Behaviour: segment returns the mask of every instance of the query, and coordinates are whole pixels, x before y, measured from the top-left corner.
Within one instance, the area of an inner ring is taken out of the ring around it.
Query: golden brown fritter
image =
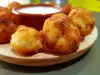
[[[71,4],[66,4],[63,8],[63,12],[68,15],[69,13],[73,8]]]
[[[0,5],[0,20],[9,19],[10,19],[11,15],[7,8],[5,7],[1,7]]]
[[[46,42],[46,43],[50,43],[51,44],[48,46],[53,45],[54,47],[53,43],[54,44],[60,36],[62,36],[62,35],[61,31],[59,31],[61,28],[59,22],[59,20],[63,18],[63,17],[66,18],[66,15],[61,13],[60,14],[56,14],[56,16],[54,15],[46,20],[44,23],[43,28],[43,32]],[[56,24],[57,23],[59,24]],[[51,47],[52,47],[53,46],[51,46]]]
[[[15,32],[16,28],[16,26],[10,19],[11,14],[9,13],[8,9],[4,7],[0,7],[0,42],[1,44],[6,43],[8,43],[10,41],[11,35]]]
[[[10,41],[11,37],[11,35],[15,32],[16,28],[16,24],[15,24],[9,20],[5,20],[7,19],[3,20],[0,20],[0,44],[7,43]]]
[[[13,8],[17,8],[21,6],[21,4],[17,2],[14,2],[10,3],[7,7],[9,12],[11,16],[10,17],[10,18],[15,24],[14,18],[15,20],[15,18],[12,12]]]
[[[44,48],[48,51],[59,53],[71,53],[77,50],[79,46],[79,44],[81,40],[79,29],[73,25],[75,23],[70,22],[69,18],[63,13],[58,13],[60,14],[56,14],[47,19],[44,23],[43,29],[43,33],[45,40],[44,44]]]
[[[78,27],[80,31],[82,37],[83,35],[83,37],[91,33],[94,27],[95,21],[94,23],[94,19],[91,12],[88,10],[84,8],[75,8],[71,10],[68,16],[75,24],[77,28]]]
[[[33,54],[31,53],[36,53],[43,47],[42,44],[42,40],[43,42],[42,38],[42,34],[40,32],[33,28],[27,27],[22,25],[20,26],[19,26],[17,30],[12,36],[10,44],[12,45],[13,51],[15,51],[17,53],[24,55]]]
[[[13,2],[11,3],[7,6],[9,11],[12,13],[12,9],[15,8],[17,8],[21,6],[21,4],[17,2]]]

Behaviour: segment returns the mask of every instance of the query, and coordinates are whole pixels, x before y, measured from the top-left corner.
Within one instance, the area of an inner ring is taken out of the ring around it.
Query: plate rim
[[[0,53],[0,57],[2,56],[10,58],[19,59],[32,60],[44,60],[45,59],[46,60],[59,59],[59,57],[61,57],[68,56],[75,53],[79,52],[83,50],[86,50],[92,46],[95,42],[98,36],[98,30],[96,26],[94,28],[96,31],[96,35],[95,39],[92,44],[89,45],[88,48],[83,49],[79,51],[78,50],[75,52],[68,54],[60,54],[60,56],[59,55],[55,55],[57,56],[53,58],[42,58],[42,59],[40,58],[36,59],[35,57],[35,59],[31,57],[33,56],[29,57],[22,57],[24,56],[16,57],[4,55]],[[43,53],[43,52],[42,51],[42,53]],[[51,52],[51,54],[52,54],[52,53]],[[1,60],[2,59],[0,59],[0,60]]]

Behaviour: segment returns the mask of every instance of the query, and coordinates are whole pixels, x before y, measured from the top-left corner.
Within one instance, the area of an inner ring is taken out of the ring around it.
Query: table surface
[[[100,51],[99,48],[100,40],[99,35],[96,41],[91,48],[87,54],[79,58],[66,63],[61,64],[53,66],[47,67],[27,67],[10,64],[2,61],[0,61],[0,75],[48,75],[46,74],[51,75],[56,75],[54,74],[61,75],[100,75],[100,65],[99,67],[100,63],[100,57],[99,59],[100,55]],[[100,13],[96,13],[97,12],[93,13],[93,14],[95,18],[97,29],[98,27],[98,33],[99,31],[100,27],[99,23],[100,25]],[[98,35],[100,34],[99,32]]]

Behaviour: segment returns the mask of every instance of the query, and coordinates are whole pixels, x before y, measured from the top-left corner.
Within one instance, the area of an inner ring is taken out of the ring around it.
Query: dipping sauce
[[[34,7],[29,7],[18,9],[17,12],[21,13],[34,14],[46,14],[55,13],[60,11],[60,9],[51,7],[39,6],[32,6]]]
[[[22,5],[21,7],[13,9],[12,11],[13,15],[13,20],[16,24],[20,25],[24,25],[28,26],[33,27],[38,30],[41,30],[43,26],[45,20],[50,17],[54,14],[61,12],[62,12],[62,8],[54,6],[53,6],[46,4],[30,4],[26,5]]]

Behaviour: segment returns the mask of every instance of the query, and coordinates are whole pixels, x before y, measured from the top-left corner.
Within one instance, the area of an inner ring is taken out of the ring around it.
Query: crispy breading
[[[0,42],[1,44],[6,43],[8,43],[10,41],[11,37],[11,35],[15,32],[16,28],[16,24],[13,23],[10,19],[11,14],[10,13],[6,7],[1,7],[0,5]]]
[[[37,53],[39,50],[40,49],[43,47],[42,44],[42,34],[40,32],[33,28],[27,27],[22,25],[20,26],[19,26],[16,32],[12,35],[11,42],[10,42],[12,46],[14,52],[15,51],[16,53],[23,54],[24,55],[33,53]]]
[[[66,4],[63,8],[63,12],[68,15],[69,13],[73,8],[71,4]]]
[[[10,19],[11,15],[8,9],[5,7],[0,6],[0,21],[6,19]]]
[[[75,8],[71,10],[68,16],[75,24],[77,28],[78,27],[80,31],[82,37],[83,35],[83,37],[91,33],[94,27],[95,22],[91,12],[88,10],[84,8]]]
[[[17,8],[21,6],[21,4],[17,2],[13,2],[11,3],[7,6],[8,10],[12,13],[12,9],[15,8]]]
[[[10,43],[9,42],[11,38],[11,36],[16,30],[16,26],[17,28],[16,24],[15,24],[12,22],[8,20],[2,20],[4,21],[0,21],[0,44],[6,43]]]
[[[57,53],[70,53],[74,52],[78,49],[80,41],[81,41],[81,38],[80,33],[78,28],[73,25],[74,23],[69,21],[71,20],[63,13],[59,13],[57,14],[56,14],[47,19],[44,24],[43,29],[43,33],[45,40],[44,44],[44,48],[48,50],[47,51],[49,50]]]

